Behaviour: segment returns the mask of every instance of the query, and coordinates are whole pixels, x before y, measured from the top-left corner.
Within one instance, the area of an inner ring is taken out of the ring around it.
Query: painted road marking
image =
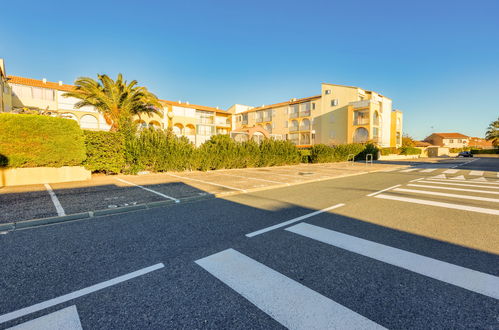
[[[474,160],[470,160],[454,166],[450,168],[454,168],[468,164],[477,160],[478,159],[472,159]]]
[[[229,249],[195,261],[196,263],[278,322],[289,329],[384,329],[383,327],[353,311],[309,288],[260,263],[233,249]]]
[[[55,193],[52,189],[50,185],[46,183],[47,184],[44,184],[45,187],[50,196],[59,217],[60,216],[65,216],[66,214]]]
[[[392,191],[403,192],[405,192],[430,195],[447,197],[458,198],[474,200],[499,203],[499,199],[490,198],[474,196],[466,195],[454,194],[437,192],[421,190],[409,189],[401,188],[397,188]]]
[[[490,189],[499,189],[499,187],[491,186],[486,186],[474,184],[458,183],[451,182],[433,181],[418,181],[422,183],[440,184],[444,185],[461,186],[476,187]],[[429,180],[433,180],[431,179],[426,179]],[[468,181],[463,181],[466,182],[470,182]]]
[[[470,269],[410,252],[341,233],[320,227],[305,223],[301,223],[286,229],[288,231],[343,249],[402,268],[426,276],[478,293],[497,299],[499,299],[499,277]]]
[[[441,175],[437,175],[429,178],[427,179],[437,179],[442,178],[440,179],[445,179],[447,178],[445,174],[439,174]]]
[[[466,180],[464,176],[462,175],[454,177],[452,177],[448,178],[451,180]]]
[[[275,175],[279,176],[288,177],[301,180],[304,179],[306,180],[308,178],[305,178],[297,173],[296,175],[292,175],[279,173],[270,173],[271,175],[275,176]],[[269,174],[269,173],[265,173],[261,171],[255,170],[253,170],[255,173],[264,174],[262,175]],[[323,177],[330,178],[330,176],[320,175]],[[253,169],[246,169],[247,171],[251,171]],[[314,174],[316,174],[315,172]]]
[[[58,297],[27,307],[2,315],[0,315],[0,324],[26,315],[60,304],[100,290],[146,274],[164,267],[163,263],[159,263],[118,277],[102,282]]]
[[[499,210],[483,208],[479,207],[467,206],[459,204],[456,204],[440,202],[403,197],[396,196],[383,194],[380,194],[373,197],[377,198],[400,201],[418,204],[425,205],[441,207],[459,210],[462,210],[486,214],[499,215]]]
[[[424,177],[420,178],[419,178],[411,180],[408,182],[413,182],[418,181],[424,179]]]
[[[120,181],[127,184],[138,187],[142,189],[150,192],[165,198],[168,199],[175,201],[175,203],[179,203],[180,201],[180,200],[170,196],[164,194],[151,189],[128,181],[120,178],[116,178],[116,180]]]
[[[499,185],[499,183],[495,182],[479,182],[475,180],[469,179],[471,180],[464,180],[466,179],[461,180],[453,179],[454,178],[447,179],[443,179],[429,178],[425,179],[428,180],[442,181],[449,182],[461,182],[478,184],[493,185]]]
[[[481,171],[473,170],[474,171],[470,171],[469,174],[469,175],[478,176],[483,176],[484,172],[485,171]]]
[[[407,186],[419,187],[424,188],[438,189],[460,191],[473,192],[478,193],[497,194],[499,195],[499,192],[495,191],[490,191],[480,190],[461,188],[444,187],[438,186],[424,185],[416,184],[408,184]]]
[[[82,330],[80,319],[75,305],[73,305],[68,307],[32,320],[23,323],[13,327],[6,329],[9,330],[32,330],[39,329],[62,330]]]
[[[367,195],[368,196],[374,196],[378,194],[392,189],[398,187],[402,186],[400,185],[401,184],[397,185],[381,190],[378,191]]]
[[[458,172],[460,170],[453,169],[449,169],[443,172],[445,174],[454,174]]]
[[[216,174],[228,176],[241,178],[246,179],[255,180],[272,183],[289,185],[289,183],[264,179],[250,177],[238,175],[222,173],[216,172]]]
[[[478,181],[487,182],[487,179],[483,177],[477,177],[479,178],[470,179],[470,181],[474,181],[472,182]]]
[[[190,180],[199,182],[211,185],[218,186],[229,189],[238,191],[247,192],[246,190],[238,188],[232,187],[225,185],[215,183],[198,179],[191,178],[187,177],[184,177],[176,175],[169,173],[165,173],[168,175],[185,180]]]
[[[418,170],[418,168],[410,168],[408,169],[402,170],[399,172],[410,172]]]
[[[426,172],[424,173],[432,172],[436,170],[435,168],[428,168],[430,169],[425,169],[418,172]]]
[[[253,237],[257,235],[271,231],[275,229],[283,227],[302,220],[322,213],[341,207],[345,205],[346,204],[341,203],[330,207],[310,213],[290,220],[281,223],[256,231],[250,233],[245,235],[247,237]]]

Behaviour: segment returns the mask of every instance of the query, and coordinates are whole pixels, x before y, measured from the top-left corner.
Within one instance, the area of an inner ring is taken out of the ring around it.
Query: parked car
[[[473,154],[469,151],[462,151],[464,152],[460,152],[458,155],[458,157],[473,157]]]

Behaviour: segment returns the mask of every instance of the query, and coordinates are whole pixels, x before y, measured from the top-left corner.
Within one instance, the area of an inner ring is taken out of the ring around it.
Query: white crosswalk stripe
[[[428,188],[434,189],[445,190],[462,191],[479,193],[486,194],[495,194],[499,195],[499,191],[495,191],[479,190],[474,189],[458,188],[446,187],[431,185],[411,184],[407,184],[407,186],[415,187]],[[422,182],[427,182],[425,181],[420,181],[417,183]]]
[[[442,173],[447,174],[454,174],[458,172],[460,170],[453,169],[450,169],[446,170]]]
[[[430,191],[420,190],[410,189],[400,188],[396,188],[391,191],[402,192],[407,192],[419,194],[424,194],[438,196],[451,197],[456,198],[467,199],[483,201],[491,202],[495,202],[495,203],[499,202],[499,199],[490,198],[474,196],[457,194],[443,193]]]
[[[434,171],[438,169],[432,168],[428,168],[430,169],[425,169],[420,171],[420,172],[425,173],[433,172]]]
[[[403,173],[415,171],[419,169],[417,168],[408,168],[410,169],[406,169],[399,171],[401,172],[405,172]]]
[[[499,277],[466,268],[396,248],[341,233],[306,223],[301,223],[285,229],[288,231],[334,246],[374,259],[426,276],[478,293],[497,299],[499,299]]]
[[[383,329],[385,328],[355,312],[274,270],[232,249],[228,249],[196,261],[196,263],[277,321],[286,327],[292,329]]]
[[[476,176],[482,176],[484,173],[484,171],[480,171],[474,170],[472,171],[471,172],[470,170],[469,175]]]

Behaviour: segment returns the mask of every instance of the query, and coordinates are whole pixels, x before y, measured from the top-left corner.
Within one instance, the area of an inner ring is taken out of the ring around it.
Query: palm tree
[[[134,115],[140,116],[142,114],[150,115],[153,113],[161,114],[162,105],[154,94],[148,91],[146,87],[137,86],[137,81],[134,80],[129,83],[123,80],[122,74],[118,74],[116,81],[104,74],[98,74],[98,81],[88,77],[81,77],[76,80],[74,90],[63,94],[63,96],[76,98],[81,100],[74,105],[78,109],[85,106],[93,106],[102,114],[107,124],[111,126],[111,131],[117,131],[124,120],[129,122]]]
[[[486,135],[486,140],[491,141],[494,146],[495,146],[499,145],[499,116],[497,120],[490,123],[487,130]]]

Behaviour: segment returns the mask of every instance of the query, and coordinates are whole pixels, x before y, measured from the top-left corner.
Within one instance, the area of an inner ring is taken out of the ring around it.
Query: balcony
[[[291,112],[290,114],[290,118],[298,118],[299,117],[299,113],[297,112]]]
[[[300,130],[298,126],[291,126],[293,127],[289,127],[289,131],[292,132],[298,132]]]
[[[308,111],[302,111],[299,113],[299,117],[306,117],[311,115],[311,113],[308,109]]]
[[[365,108],[370,106],[371,102],[375,103],[372,101],[374,100],[367,99],[369,100],[365,100],[350,102],[349,105],[351,105],[354,109],[357,108]],[[377,101],[376,103],[378,103]]]
[[[369,119],[367,118],[356,118],[354,121],[354,125],[369,125]]]

